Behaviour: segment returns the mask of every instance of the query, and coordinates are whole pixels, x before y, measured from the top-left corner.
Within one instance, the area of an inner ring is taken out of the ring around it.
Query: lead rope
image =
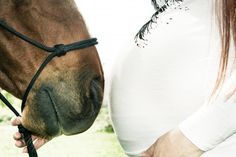
[[[26,129],[21,125],[19,125],[18,128],[19,132],[24,135],[23,136],[23,137],[25,141],[29,155],[29,157],[38,157],[35,147],[34,147],[31,135],[31,132]],[[17,117],[21,116],[6,98],[0,93],[0,98],[3,102]]]
[[[40,49],[50,53],[48,56],[41,65],[33,77],[28,86],[26,90],[22,99],[21,110],[22,112],[23,110],[29,93],[38,77],[49,62],[55,57],[60,57],[66,55],[66,53],[75,50],[86,48],[98,44],[97,39],[93,38],[81,41],[66,45],[62,44],[58,44],[53,47],[49,47],[22,34],[17,31],[13,28],[6,24],[6,22],[0,19],[0,27],[9,32],[28,43]],[[26,144],[29,155],[29,157],[38,157],[37,153],[32,141],[31,132],[29,131],[21,125],[19,125],[18,128],[20,133],[22,133]],[[7,99],[0,93],[0,98],[9,109],[17,116],[21,116],[15,109]]]

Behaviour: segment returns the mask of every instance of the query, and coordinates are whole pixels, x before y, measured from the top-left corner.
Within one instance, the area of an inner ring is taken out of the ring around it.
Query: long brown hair
[[[230,43],[234,43],[235,48],[236,46],[236,1],[234,0],[216,0],[216,13],[219,24],[219,28],[221,39],[221,55],[219,69],[217,78],[216,82],[215,87],[213,90],[212,96],[217,93],[217,91],[221,86],[224,82],[226,75],[226,71],[228,67],[229,57]],[[232,70],[236,70],[236,69],[232,69]],[[233,42],[230,41],[233,40]]]

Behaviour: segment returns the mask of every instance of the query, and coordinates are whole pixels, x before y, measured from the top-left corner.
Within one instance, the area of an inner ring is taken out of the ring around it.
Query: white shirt
[[[147,149],[157,138],[173,128],[179,126],[183,133],[195,144],[200,148],[206,151],[213,148],[235,132],[233,128],[236,128],[236,118],[232,121],[232,117],[236,112],[236,105],[228,104],[232,108],[220,105],[203,106],[214,86],[218,70],[220,49],[219,38],[212,15],[212,4],[211,0],[186,0],[181,4],[177,4],[170,7],[163,13],[158,16],[157,23],[151,31],[151,34],[146,36],[148,40],[147,44],[144,48],[136,46],[132,40],[130,45],[117,61],[113,69],[112,81],[110,95],[111,117],[119,140],[126,153],[131,156],[138,156],[140,152]],[[233,122],[228,125],[225,122],[229,111],[232,115],[229,119]],[[203,109],[194,114],[202,105]],[[220,112],[223,107],[224,112]],[[219,116],[222,120],[218,121]]]

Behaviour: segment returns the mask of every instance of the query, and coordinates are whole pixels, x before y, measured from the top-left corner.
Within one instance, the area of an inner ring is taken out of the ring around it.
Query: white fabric
[[[180,9],[176,9],[172,7],[159,16],[155,29],[151,30],[151,35],[147,35],[148,45],[143,48],[137,47],[132,41],[116,62],[113,71],[110,95],[110,104],[111,116],[117,136],[126,153],[131,156],[138,156],[140,152],[146,149],[159,137],[174,127],[191,115],[203,105],[214,85],[217,73],[219,61],[219,38],[214,27],[215,23],[212,19],[212,5],[211,0],[185,0]],[[235,106],[231,104],[232,105],[228,108],[222,104],[216,105],[210,109],[207,107],[196,113],[181,124],[180,127],[184,134],[194,143],[204,150],[212,149],[203,155],[203,157],[220,157],[228,153],[228,157],[234,152],[236,155],[236,139],[236,135],[230,136],[226,141],[222,142],[227,137],[231,135],[236,127],[235,125],[236,119],[232,118],[234,113],[236,114]],[[204,118],[208,120],[202,123]],[[232,144],[227,144],[228,140]]]
[[[235,90],[236,80],[236,72],[233,72],[230,76],[225,82],[221,91],[219,95],[215,100],[210,103],[206,104],[202,107],[195,113],[180,124],[179,127],[186,137],[190,139],[193,143],[201,149],[205,151],[210,151],[205,154],[209,154],[213,152],[217,152],[222,151],[221,154],[217,153],[217,156],[221,156],[225,153],[227,153],[227,157],[230,156],[235,156],[236,150],[235,152],[236,142],[236,135],[234,135],[236,132],[236,122],[235,118],[236,110],[236,95],[235,93],[229,97],[227,96]],[[225,146],[228,150],[227,145],[234,149],[234,151],[225,151]]]
[[[227,103],[222,101],[218,103],[214,103],[214,105],[206,106],[203,107],[197,112],[185,121],[179,125],[180,130],[184,133],[185,136],[189,139],[197,146],[201,149],[205,151],[207,151],[214,148],[220,143],[229,137],[233,135],[236,131],[236,120],[235,120],[236,104],[234,103]]]

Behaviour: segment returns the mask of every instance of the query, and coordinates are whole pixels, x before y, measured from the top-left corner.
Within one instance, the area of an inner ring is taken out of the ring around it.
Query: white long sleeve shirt
[[[229,137],[233,137],[236,132],[236,95],[235,91],[236,83],[236,74],[234,71],[226,80],[219,93],[217,98],[213,99],[211,102],[204,105],[195,113],[188,118],[179,125],[180,129],[188,139],[202,150],[207,151],[213,149],[226,140],[233,142]],[[235,155],[236,151],[230,153]],[[233,139],[234,142],[236,139]],[[233,144],[236,146],[236,143]]]
[[[236,140],[233,135],[236,127],[236,118],[233,118],[236,113],[236,106],[233,101],[229,102],[225,102],[219,99],[210,105],[204,105],[213,89],[217,75],[219,65],[220,53],[220,40],[214,19],[212,0],[186,0],[180,4],[173,5],[164,12],[159,15],[156,23],[151,30],[151,34],[146,36],[147,40],[145,48],[137,47],[132,41],[125,51],[118,59],[113,69],[110,97],[111,116],[117,136],[126,153],[131,156],[138,156],[140,152],[148,148],[159,137],[168,131],[178,126],[182,131],[186,137],[202,150],[213,152],[218,149],[218,153],[204,153],[205,157],[216,157],[220,150],[222,143],[232,137]],[[231,67],[232,59],[230,59],[229,69]],[[229,77],[227,80],[235,80]]]

